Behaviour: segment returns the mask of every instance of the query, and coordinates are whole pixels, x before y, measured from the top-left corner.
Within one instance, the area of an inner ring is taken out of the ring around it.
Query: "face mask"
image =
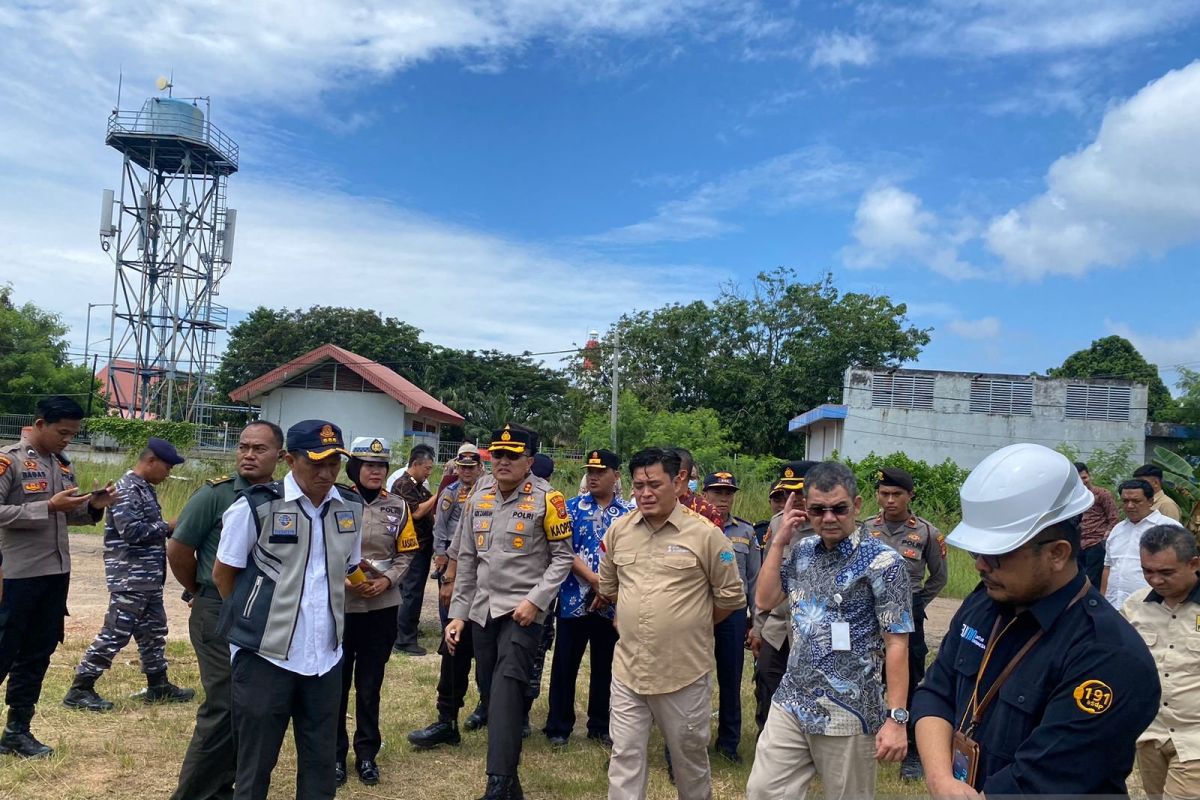
[[[698,486],[698,482],[697,479],[692,479],[688,481],[688,488],[690,492],[695,492]]]

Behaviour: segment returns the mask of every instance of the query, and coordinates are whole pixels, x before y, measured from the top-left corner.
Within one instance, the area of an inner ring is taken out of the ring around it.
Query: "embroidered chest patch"
[[[335,519],[338,531],[342,533],[354,533],[357,529],[353,511],[335,511]]]
[[[289,537],[293,538],[297,536],[297,519],[295,513],[281,512],[277,512],[273,514],[272,525],[272,535]]]

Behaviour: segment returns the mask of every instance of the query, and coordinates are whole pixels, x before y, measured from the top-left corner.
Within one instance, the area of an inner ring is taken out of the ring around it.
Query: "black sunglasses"
[[[834,516],[839,518],[847,516],[851,512],[852,506],[848,503],[841,503],[833,506],[811,505],[806,506],[806,512],[810,518],[823,519],[827,513],[832,513]]]
[[[524,452],[520,453],[516,453],[506,450],[497,450],[490,453],[493,461],[506,460],[514,461],[527,456]]]

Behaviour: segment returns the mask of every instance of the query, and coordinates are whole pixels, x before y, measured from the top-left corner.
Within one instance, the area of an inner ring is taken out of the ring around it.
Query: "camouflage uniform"
[[[79,676],[97,676],[110,667],[114,657],[133,637],[137,642],[143,671],[148,675],[163,673],[167,668],[165,653],[167,620],[163,602],[163,588],[165,577],[165,541],[168,535],[168,523],[163,519],[155,488],[130,470],[116,483],[122,499],[105,515],[104,556],[107,589],[110,593],[110,603],[103,627],[85,654],[77,670]]]

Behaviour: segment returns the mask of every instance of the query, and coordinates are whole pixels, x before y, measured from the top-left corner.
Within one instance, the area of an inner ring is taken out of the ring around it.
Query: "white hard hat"
[[[947,538],[948,543],[974,553],[996,555],[1011,552],[1031,540],[1041,531],[1055,523],[1072,518],[1088,509],[1094,502],[1094,495],[1082,482],[1075,467],[1064,455],[1038,444],[1020,443],[1005,447],[991,454],[972,470],[960,490],[963,519]]]

